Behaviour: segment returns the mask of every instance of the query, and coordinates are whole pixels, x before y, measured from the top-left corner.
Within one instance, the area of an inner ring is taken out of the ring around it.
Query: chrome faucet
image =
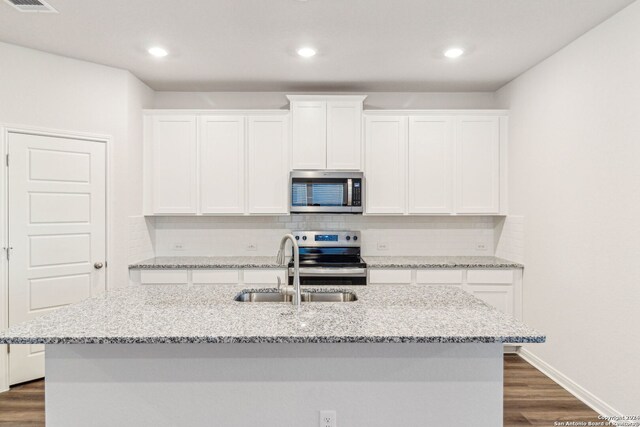
[[[277,263],[283,265],[285,264],[285,246],[288,239],[292,242],[292,249],[294,261],[294,275],[293,282],[294,292],[292,302],[294,306],[300,306],[301,302],[300,280],[299,271],[299,248],[297,242],[292,234],[286,234],[281,240],[279,250],[277,256]]]

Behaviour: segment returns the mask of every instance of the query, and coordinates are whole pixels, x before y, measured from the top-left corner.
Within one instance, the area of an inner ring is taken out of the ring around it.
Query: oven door
[[[367,272],[366,268],[358,267],[300,267],[300,284],[303,286],[312,286],[316,285],[323,286],[359,286],[366,285]],[[289,285],[293,285],[294,269],[289,267]]]
[[[291,173],[290,185],[291,189],[291,205],[290,212],[295,213],[362,213],[362,173],[315,171],[296,171]]]

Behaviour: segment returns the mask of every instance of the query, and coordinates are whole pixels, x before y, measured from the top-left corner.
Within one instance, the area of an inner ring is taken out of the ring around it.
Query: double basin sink
[[[352,302],[357,300],[357,297],[355,293],[347,291],[333,291],[329,292],[321,291],[303,291],[301,294],[301,302]],[[259,292],[243,291],[235,297],[235,301],[242,302],[292,302],[293,295],[289,293],[275,292]]]

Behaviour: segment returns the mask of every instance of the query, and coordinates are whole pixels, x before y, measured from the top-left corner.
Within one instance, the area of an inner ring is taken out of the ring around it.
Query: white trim
[[[112,218],[114,218],[110,201],[113,200],[112,170],[113,162],[112,137],[108,135],[92,133],[69,131],[57,129],[21,125],[5,124],[0,124],[0,174],[3,178],[0,187],[0,241],[3,247],[9,246],[7,240],[8,232],[8,169],[6,164],[5,157],[8,152],[8,133],[15,133],[83,140],[85,141],[105,143],[106,152],[105,167],[106,178],[105,183],[105,201],[106,211],[105,215],[106,229],[106,256],[105,263],[113,259],[114,241]],[[4,251],[0,255],[0,331],[8,328],[8,268]],[[9,367],[7,345],[0,345],[0,393],[9,390]],[[114,278],[114,274],[109,274],[107,269],[106,274],[105,287],[109,289]]]
[[[372,116],[382,115],[384,116],[389,115],[408,116],[406,115],[418,116],[422,115],[437,116],[441,115],[450,116],[466,115],[481,116],[508,116],[510,110],[498,109],[483,109],[479,110],[473,109],[461,109],[443,110],[417,109],[395,110],[368,110],[367,109],[363,110],[363,115]]]
[[[316,94],[314,95],[286,95],[287,99],[291,102],[306,101],[349,101],[364,102],[368,95],[332,95]]]
[[[6,128],[0,126],[0,157],[2,165],[1,169],[2,183],[0,186],[0,241],[4,249],[8,246],[7,239],[8,232],[7,231],[8,226],[7,215],[8,210],[7,201],[8,169],[6,166],[7,140],[6,136],[7,132]],[[0,254],[0,330],[5,330],[8,326],[8,273],[7,262],[4,250]],[[0,346],[0,393],[9,390],[9,383],[8,346],[4,344]]]
[[[623,414],[612,407],[589,391],[584,388],[525,348],[520,348],[518,354],[526,361],[532,365],[563,388],[599,414],[605,416],[622,416]]]
[[[255,110],[247,109],[143,109],[142,111],[144,116],[153,115],[197,115],[195,116],[204,115],[261,115],[259,116],[268,115],[286,115],[290,114],[290,109],[253,109]]]

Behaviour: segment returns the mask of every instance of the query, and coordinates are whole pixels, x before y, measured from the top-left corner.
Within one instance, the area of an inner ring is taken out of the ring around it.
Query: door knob
[[[95,262],[97,263],[94,263],[94,268],[97,269],[101,269],[103,267],[103,263],[99,262]]]

